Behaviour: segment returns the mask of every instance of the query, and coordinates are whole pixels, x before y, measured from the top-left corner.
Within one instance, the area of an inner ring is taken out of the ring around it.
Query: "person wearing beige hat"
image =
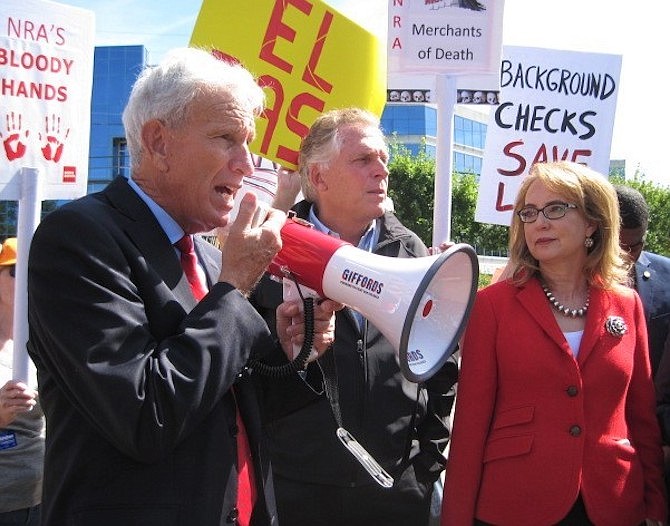
[[[16,257],[17,253],[16,238],[8,238],[0,247],[0,386],[0,461],[0,526],[8,524],[38,525],[40,521],[40,512],[45,434],[45,420],[38,398],[35,368],[31,361],[29,371],[29,379],[26,383],[13,380],[13,324]]]

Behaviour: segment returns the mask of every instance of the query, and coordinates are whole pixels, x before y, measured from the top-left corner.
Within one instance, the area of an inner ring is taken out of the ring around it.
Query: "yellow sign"
[[[377,38],[320,0],[256,0],[249,2],[234,0],[204,0],[189,45],[210,49],[238,60],[254,74],[266,91],[267,107],[257,125],[257,136],[251,147],[253,152],[291,169],[296,169],[299,144],[312,123],[322,112],[335,108],[354,106],[365,108],[380,116],[385,103],[386,91],[386,50]]]

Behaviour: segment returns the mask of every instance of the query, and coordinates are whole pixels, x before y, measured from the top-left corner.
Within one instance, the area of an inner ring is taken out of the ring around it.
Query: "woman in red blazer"
[[[441,526],[497,525],[502,526],[580,525],[635,526],[649,519],[657,523],[666,519],[662,467],[663,459],[649,361],[643,308],[636,292],[624,286],[627,274],[618,244],[619,220],[616,192],[604,177],[583,166],[566,162],[535,164],[519,189],[510,234],[510,278],[479,291],[464,338],[453,435],[447,468]]]

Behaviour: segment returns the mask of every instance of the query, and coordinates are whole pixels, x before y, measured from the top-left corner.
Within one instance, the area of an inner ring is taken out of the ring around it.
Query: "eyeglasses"
[[[565,216],[568,209],[578,209],[577,205],[568,203],[551,203],[540,209],[533,206],[527,206],[519,210],[517,214],[523,223],[532,223],[536,221],[540,212],[548,219],[551,220],[559,219]]]

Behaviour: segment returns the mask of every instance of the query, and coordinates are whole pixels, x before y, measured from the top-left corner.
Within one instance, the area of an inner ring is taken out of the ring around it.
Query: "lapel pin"
[[[618,316],[609,316],[605,323],[605,329],[613,336],[621,338],[628,330],[627,326],[623,318]]]

